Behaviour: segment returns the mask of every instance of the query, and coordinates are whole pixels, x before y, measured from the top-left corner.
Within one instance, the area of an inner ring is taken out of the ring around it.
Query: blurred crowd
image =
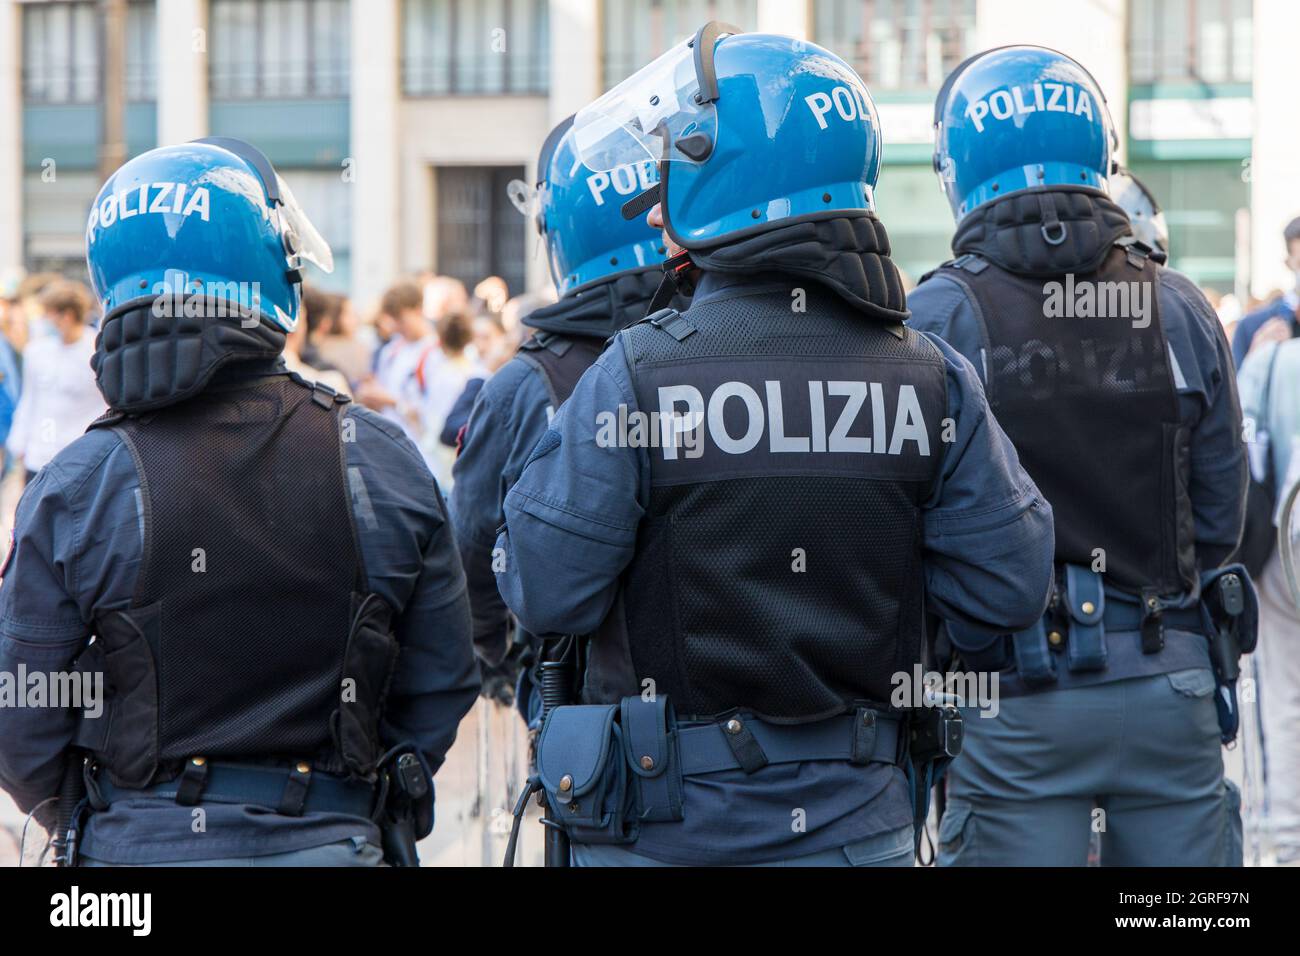
[[[470,291],[461,280],[428,272],[399,280],[386,290],[371,315],[361,316],[348,296],[306,285],[298,327],[286,341],[285,362],[290,370],[335,389],[400,424],[416,445],[444,489],[448,489],[459,436],[481,385],[512,357],[530,330],[521,321],[532,310],[553,301],[555,296],[529,293],[510,297],[505,281],[496,275],[483,279]],[[99,312],[85,284],[43,271],[0,290],[0,472],[11,474],[17,469],[28,479],[105,410],[89,365]],[[1290,338],[1300,326],[1300,222],[1297,218],[1285,235],[1289,263],[1297,270],[1297,287],[1241,302],[1233,294],[1204,289],[1222,324],[1238,365],[1267,347]]]
[[[554,298],[530,293],[510,298],[505,280],[495,276],[484,279],[471,291],[458,279],[426,273],[398,281],[386,290],[373,314],[362,318],[347,296],[306,285],[298,326],[286,339],[285,366],[308,379],[321,382],[399,423],[416,445],[444,489],[449,487],[458,438],[481,384],[512,357],[528,331],[520,321],[531,311]],[[31,274],[0,293],[0,473],[21,472],[23,484],[106,410],[90,365],[99,315],[91,294],[83,283],[49,272]]]

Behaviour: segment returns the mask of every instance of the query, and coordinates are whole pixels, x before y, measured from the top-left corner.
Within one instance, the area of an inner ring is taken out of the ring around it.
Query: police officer
[[[500,592],[525,627],[541,635],[576,634],[581,704],[550,709],[538,740],[538,784],[572,840],[574,862],[581,865],[728,864],[910,865],[914,853],[915,781],[906,710],[890,703],[920,658],[926,608],[995,628],[1024,626],[1041,614],[1050,575],[1051,514],[986,408],[972,368],[953,349],[908,328],[903,291],[883,227],[872,211],[882,143],[875,108],[861,79],[844,61],[816,45],[711,24],[576,115],[574,136],[585,164],[603,170],[646,156],[660,161],[660,182],[646,198],[672,244],[666,270],[698,279],[690,309],[660,311],[617,335],[560,408],[506,500]]]
[[[432,824],[431,781],[478,689],[464,579],[439,491],[417,450],[396,427],[328,389],[285,372],[280,353],[298,317],[304,265],[333,266],[330,250],[261,152],[237,140],[212,139],[154,149],[124,164],[100,190],[87,226],[88,267],[104,313],[92,365],[110,411],[42,470],[21,501],[0,595],[0,671],[57,674],[75,664],[91,691],[76,707],[0,708],[0,782],[23,809],[49,808],[65,765],[87,785],[79,854],[87,864],[377,865],[383,855],[398,863]],[[65,759],[73,746],[90,757]]]
[[[1091,832],[1100,831],[1103,865],[1212,865],[1223,858],[1225,799],[1220,743],[1235,734],[1234,682],[1237,655],[1253,643],[1253,598],[1244,569],[1224,566],[1241,535],[1246,474],[1231,356],[1217,317],[1190,279],[1158,264],[1164,257],[1133,236],[1129,218],[1106,193],[1114,135],[1101,89],[1083,67],[1059,52],[1015,45],[974,56],[949,76],[936,102],[936,169],[957,221],[952,260],[924,279],[910,297],[917,327],[940,335],[978,368],[990,406],[1054,510],[1057,575],[1049,612],[1032,627],[1008,637],[949,620],[946,631],[965,667],[1002,672],[997,717],[966,720],[965,752],[949,774],[938,860],[944,864],[1084,865]]]
[[[1150,249],[1167,257],[1169,250],[1169,234],[1166,218],[1156,198],[1142,181],[1128,169],[1120,168],[1110,176],[1108,184],[1109,195],[1128,217],[1133,235]]]
[[[512,196],[544,240],[559,302],[530,312],[522,321],[536,332],[482,388],[461,439],[461,449],[453,470],[454,486],[450,509],[468,581],[475,624],[475,646],[486,673],[485,685],[505,679],[520,659],[533,657],[532,640],[518,632],[509,638],[509,613],[497,590],[492,555],[496,535],[503,522],[503,499],[556,411],[614,333],[643,317],[660,282],[664,248],[662,238],[639,217],[629,220],[622,215],[622,205],[657,181],[657,167],[651,160],[598,172],[584,167],[574,151],[571,116],[551,131],[538,156],[536,188],[512,182]],[[529,694],[525,691],[519,704],[527,712]],[[497,688],[497,696],[508,696],[508,689]]]

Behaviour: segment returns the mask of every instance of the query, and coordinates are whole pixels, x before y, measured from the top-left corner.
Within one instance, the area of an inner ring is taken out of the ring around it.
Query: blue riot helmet
[[[628,271],[659,265],[666,258],[661,236],[641,219],[627,220],[620,213],[625,202],[659,183],[657,166],[650,160],[619,165],[607,170],[592,170],[584,165],[576,152],[572,130],[573,117],[569,117],[551,132],[538,155],[536,187],[530,188],[518,180],[510,183],[510,196],[516,207],[530,217],[546,245],[552,277],[560,296]]]
[[[1108,185],[1111,198],[1128,216],[1134,235],[1151,249],[1167,254],[1169,247],[1169,234],[1165,216],[1154,196],[1141,180],[1128,169],[1121,168],[1110,177]]]
[[[1101,87],[1084,67],[1062,53],[1038,46],[1018,45],[990,49],[966,60],[949,75],[937,96],[934,114],[935,136],[934,166],[957,221],[980,205],[1022,189],[1073,186],[1104,192],[1113,167],[1114,129]]]
[[[640,215],[658,200],[669,237],[685,249],[703,249],[800,220],[829,218],[871,209],[881,161],[882,141],[876,108],[863,81],[847,63],[816,44],[771,34],[748,34],[714,21],[576,114],[573,131],[579,155],[590,169],[611,170],[621,164],[655,161],[659,165],[660,183],[627,205],[625,215]]]
[[[86,232],[88,270],[103,315],[92,363],[98,385],[111,409],[128,414],[163,406],[198,393],[220,367],[230,362],[277,356],[298,320],[303,268],[308,261],[329,272],[333,265],[330,249],[265,156],[249,144],[226,138],[212,138],[151,150],[125,163],[104,184],[89,215]]]
[[[227,305],[231,316],[255,314],[286,333],[296,327],[303,267],[308,260],[328,273],[333,267],[331,250],[264,155],[251,145],[231,138],[211,138],[151,150],[127,162],[108,179],[96,198],[86,229],[87,260],[92,286],[107,318],[117,310],[160,296],[203,296],[208,314],[222,313]]]

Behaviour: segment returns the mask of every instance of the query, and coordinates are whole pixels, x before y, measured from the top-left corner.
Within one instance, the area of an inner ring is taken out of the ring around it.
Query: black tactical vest
[[[590,336],[566,335],[548,331],[539,331],[521,346],[518,357],[539,372],[547,388],[553,413],[569,396],[584,373],[596,360],[604,349],[607,340]]]
[[[399,647],[390,633],[391,609],[377,596],[368,594],[351,514],[340,424],[344,398],[284,374],[235,385],[210,387],[197,397],[138,417],[107,416],[93,427],[113,427],[129,449],[139,473],[144,547],[133,601],[128,609],[102,612],[96,620],[96,640],[105,668],[110,710],[103,738],[90,743],[115,784],[138,788],[171,775],[190,756],[269,762],[306,760],[318,769],[368,778],[381,754],[377,722]]]
[[[1142,595],[1183,593],[1195,588],[1194,528],[1188,491],[1190,437],[1181,419],[1159,307],[1159,266],[1129,241],[1117,243],[1095,273],[1043,279],[1017,275],[972,254],[942,266],[941,272],[971,290],[984,329],[986,394],[995,416],[1016,447],[1021,463],[1054,509],[1057,562],[1094,567],[1103,553],[1106,581],[1124,591]]]
[[[680,715],[711,716],[739,708],[783,722],[811,721],[844,711],[852,701],[888,702],[891,674],[909,670],[921,657],[923,594],[921,504],[930,493],[942,462],[941,423],[946,414],[946,372],[939,350],[911,330],[872,321],[829,292],[809,288],[806,312],[794,312],[789,291],[766,292],[696,305],[683,314],[661,313],[621,333],[640,411],[657,416],[640,440],[649,442],[651,497],[615,608],[587,649],[584,700],[605,702],[642,691],[647,680],[673,700]]]

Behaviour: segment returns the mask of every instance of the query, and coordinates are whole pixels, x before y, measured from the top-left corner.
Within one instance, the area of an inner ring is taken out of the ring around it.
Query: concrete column
[[[1125,0],[1091,0],[1085,4],[1027,3],[1023,0],[978,0],[976,8],[976,29],[978,49],[986,49],[1011,44],[1035,44],[1058,50],[1077,60],[1090,72],[1102,87],[1117,131],[1121,163],[1126,149],[1127,109],[1127,5]]]
[[[1290,0],[1256,0],[1254,7],[1254,54],[1253,95],[1255,103],[1255,123],[1250,170],[1251,184],[1251,290],[1260,296],[1275,288],[1291,289],[1296,281],[1283,262],[1285,251],[1281,232],[1288,222],[1300,215],[1300,170],[1296,167],[1300,151],[1300,135],[1293,81],[1296,62],[1296,38],[1300,36],[1300,4]]]
[[[596,98],[602,93],[601,77],[600,6],[598,0],[549,0],[549,30],[550,46],[548,118],[552,127]]]
[[[0,282],[23,266],[23,202],[21,61],[21,7],[15,0],[0,0],[0,64],[5,65],[0,71],[0,169],[11,171],[8,175],[0,176]]]
[[[800,39],[808,39],[812,0],[757,0],[757,32],[780,34]]]
[[[157,76],[157,138],[159,146],[180,143],[206,136],[208,132],[208,51],[209,47],[208,6],[206,0],[156,0]]]
[[[346,181],[350,183],[352,202],[352,292],[358,310],[368,311],[399,271],[399,240],[403,211],[401,202],[398,64],[400,60],[399,35],[400,0],[351,0],[350,162],[345,168]]]

